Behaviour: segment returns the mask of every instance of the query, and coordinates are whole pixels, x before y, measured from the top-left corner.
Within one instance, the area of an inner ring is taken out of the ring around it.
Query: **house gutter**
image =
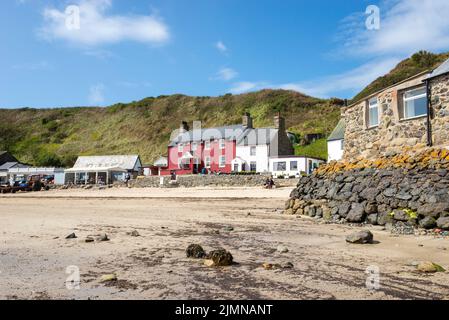
[[[430,147],[433,145],[432,138],[431,117],[432,113],[431,102],[432,98],[430,86],[430,80],[429,78],[425,80],[427,93],[427,125],[426,123],[427,131],[427,146]]]

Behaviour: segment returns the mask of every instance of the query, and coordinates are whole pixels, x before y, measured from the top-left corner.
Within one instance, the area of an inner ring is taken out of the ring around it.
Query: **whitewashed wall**
[[[332,141],[328,141],[328,161],[337,161],[342,159],[344,150],[343,147],[343,141],[345,140],[334,140]]]
[[[269,150],[268,145],[256,145],[256,155],[252,157],[250,151],[252,146],[236,146],[236,157],[240,157],[246,162],[247,166],[247,170],[249,171],[249,167],[251,162],[255,161],[257,164],[257,172],[269,172]]]

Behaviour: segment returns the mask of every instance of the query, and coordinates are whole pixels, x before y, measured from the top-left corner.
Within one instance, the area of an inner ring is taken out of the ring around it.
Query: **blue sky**
[[[449,0],[386,0],[376,1],[352,0],[318,1],[284,0],[280,1],[256,0],[80,0],[62,1],[40,0],[6,0],[0,2],[0,38],[2,45],[0,51],[0,107],[43,107],[105,105],[136,100],[149,96],[178,93],[205,96],[214,96],[229,93],[235,94],[267,88],[280,88],[296,90],[315,96],[350,98],[372,80],[388,71],[398,62],[418,50],[424,49],[436,52],[449,51]],[[380,29],[368,31],[365,22],[368,16],[365,12],[370,4],[380,8]],[[80,13],[79,28],[68,28],[66,8],[70,5],[77,5]]]

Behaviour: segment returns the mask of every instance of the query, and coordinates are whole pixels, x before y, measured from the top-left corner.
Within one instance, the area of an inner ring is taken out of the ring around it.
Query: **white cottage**
[[[243,117],[243,132],[238,137],[236,141],[236,157],[231,161],[232,171],[237,172],[245,171],[262,173],[270,171],[269,166],[269,158],[272,156],[293,155],[293,147],[285,129],[285,120],[279,114],[274,117],[274,127],[270,128],[254,128],[252,118],[248,112]]]
[[[114,155],[110,156],[79,156],[73,168],[66,170],[65,180],[66,184],[70,183],[79,184],[109,184],[118,181],[124,181],[127,172],[132,177],[136,177],[139,173],[142,167],[142,163],[138,155]]]
[[[345,120],[341,119],[331,134],[328,138],[327,142],[328,150],[328,161],[337,161],[342,159],[343,158],[344,146],[345,124]]]
[[[279,157],[273,157],[269,159],[269,165],[270,171],[274,177],[298,177],[302,174],[310,174],[317,168],[321,165],[325,163],[325,160],[311,157],[299,156],[281,156]]]

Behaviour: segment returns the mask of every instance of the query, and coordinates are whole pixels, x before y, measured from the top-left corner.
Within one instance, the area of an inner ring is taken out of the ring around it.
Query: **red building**
[[[237,137],[241,135],[246,128],[244,124],[239,125],[202,129],[200,128],[190,131],[186,122],[182,122],[178,135],[170,143],[168,147],[168,168],[161,171],[161,175],[169,175],[172,171],[179,175],[201,173],[205,167],[207,172],[211,172],[232,173],[231,163],[236,154],[236,143]]]

